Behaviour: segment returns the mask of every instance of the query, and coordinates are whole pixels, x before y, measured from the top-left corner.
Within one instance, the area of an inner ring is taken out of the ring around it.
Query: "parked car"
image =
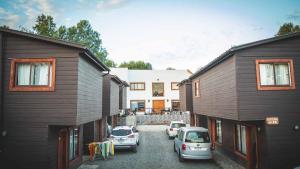
[[[111,134],[110,137],[114,143],[115,149],[131,149],[135,152],[137,152],[137,147],[139,144],[139,134],[135,127],[131,126],[118,126],[113,129]]]
[[[167,125],[166,132],[169,137],[169,139],[173,138],[177,135],[177,131],[178,131],[180,127],[186,127],[186,124],[182,121],[171,121],[170,125],[168,127]]]
[[[180,162],[184,161],[184,159],[212,159],[212,145],[210,139],[209,132],[208,134],[208,129],[201,127],[184,127],[179,129],[178,134],[174,141],[174,152],[177,152],[179,159]]]

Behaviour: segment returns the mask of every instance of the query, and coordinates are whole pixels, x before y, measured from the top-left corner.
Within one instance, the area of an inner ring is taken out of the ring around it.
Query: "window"
[[[159,96],[164,96],[164,83],[152,83],[152,96],[156,97]]]
[[[130,107],[131,111],[145,111],[145,101],[143,100],[135,100],[133,101],[134,100],[130,101]]]
[[[10,79],[9,90],[12,91],[54,91],[55,81],[55,60],[56,59],[53,58],[49,59],[13,59],[11,62]]]
[[[189,131],[188,133],[187,131],[185,142],[190,143],[210,143],[210,140],[208,132],[193,131]]]
[[[181,130],[179,130],[178,135],[178,139],[182,141],[183,141],[184,132]]]
[[[171,90],[179,90],[178,82],[171,82]]]
[[[222,125],[221,120],[216,120],[216,136],[215,134],[216,138],[217,139],[215,139],[217,143],[223,144],[222,143]]]
[[[193,92],[195,92],[195,96],[198,97],[200,96],[199,85],[199,81],[197,81],[194,83],[194,87],[195,91]]]
[[[256,60],[256,66],[257,86],[258,90],[280,90],[295,89],[294,74],[293,61],[290,59],[271,59],[267,60]]]
[[[79,128],[70,128],[69,131],[69,160],[73,160],[77,157],[79,156]]]
[[[130,90],[145,90],[145,83],[143,82],[132,82],[134,83],[130,83]]]
[[[177,111],[181,110],[180,109],[180,101],[176,100],[172,100],[171,102],[172,110]]]
[[[237,151],[242,154],[245,155],[246,155],[247,152],[246,147],[246,126],[238,124],[235,127],[235,147],[236,151]]]

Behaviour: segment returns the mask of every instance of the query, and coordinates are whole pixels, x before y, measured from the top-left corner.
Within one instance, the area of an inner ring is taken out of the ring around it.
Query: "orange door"
[[[61,130],[59,134],[58,143],[58,156],[57,161],[58,169],[66,169],[67,167],[67,130]]]
[[[154,113],[159,113],[163,110],[165,109],[165,105],[164,100],[153,100],[153,109]]]

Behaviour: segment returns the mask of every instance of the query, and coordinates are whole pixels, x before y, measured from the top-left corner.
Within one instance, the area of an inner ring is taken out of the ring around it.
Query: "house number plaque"
[[[277,117],[267,117],[266,120],[266,124],[269,125],[278,125],[279,123],[279,118]]]

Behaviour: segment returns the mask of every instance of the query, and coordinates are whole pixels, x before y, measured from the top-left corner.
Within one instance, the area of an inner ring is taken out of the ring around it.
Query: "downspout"
[[[5,131],[4,116],[4,64],[4,56],[5,42],[5,38],[3,35],[3,33],[0,33],[0,86],[1,90],[0,95],[0,158],[4,158],[2,157],[5,150],[4,147],[4,139],[7,134],[6,129]]]

